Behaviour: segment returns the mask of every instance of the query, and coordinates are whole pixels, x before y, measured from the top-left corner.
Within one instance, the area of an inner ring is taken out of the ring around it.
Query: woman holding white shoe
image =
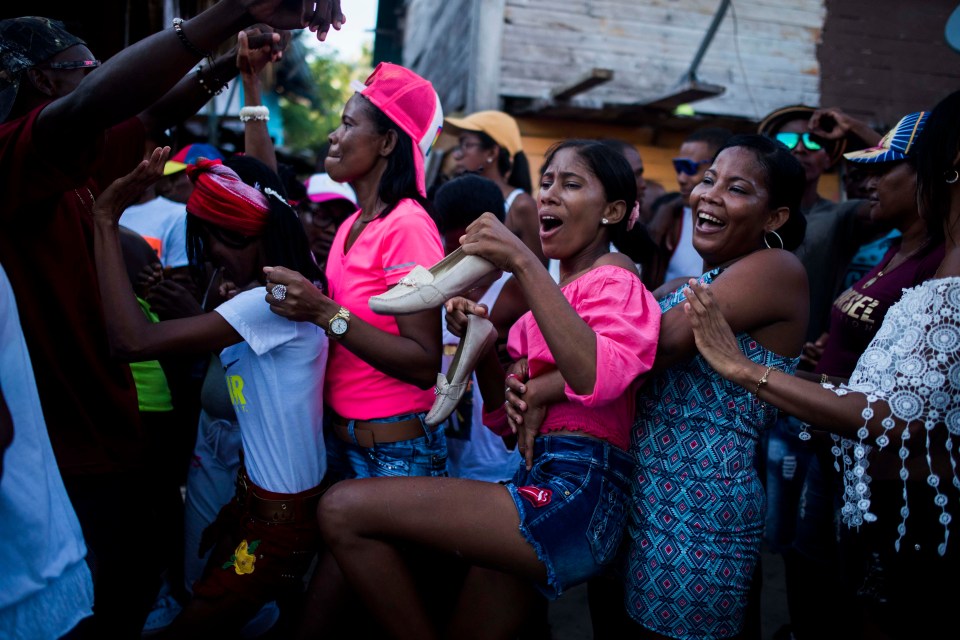
[[[410,543],[467,560],[472,566],[446,636],[467,637],[481,628],[491,637],[513,637],[537,588],[555,599],[567,588],[587,579],[614,558],[626,518],[624,503],[631,463],[627,451],[636,387],[653,362],[660,315],[628,257],[609,251],[609,243],[623,233],[634,217],[636,186],[630,167],[620,155],[593,141],[568,141],[555,146],[548,155],[539,196],[540,234],[545,255],[560,259],[563,277],[559,288],[535,255],[490,213],[471,223],[461,241],[464,254],[481,257],[515,276],[531,308],[511,329],[508,347],[512,359],[527,358],[532,377],[559,371],[567,383],[561,398],[545,409],[544,436],[537,440],[530,465],[520,465],[512,481],[504,485],[459,479],[431,478],[381,478],[337,483],[320,504],[319,517],[324,536],[349,583],[391,637],[424,639],[442,635],[430,619],[399,545]],[[477,374],[485,404],[485,423],[500,433],[509,431],[504,408],[506,377],[492,348],[482,354]],[[471,302],[460,297],[448,303],[448,314],[466,322],[464,313],[483,312]]]
[[[297,273],[282,269],[267,269],[267,300],[274,312],[291,320],[310,321],[325,329],[332,342],[323,398],[331,416],[327,438],[330,469],[336,479],[396,475],[446,475],[446,444],[442,428],[426,426],[422,419],[435,400],[432,390],[441,361],[440,312],[436,309],[400,316],[377,315],[369,307],[368,300],[395,285],[418,264],[434,264],[444,256],[437,227],[425,209],[424,160],[443,120],[440,104],[430,83],[403,67],[386,63],[379,65],[343,110],[341,126],[332,133],[325,168],[331,179],[353,186],[360,209],[340,225],[328,255],[326,268],[329,290],[326,295]]]

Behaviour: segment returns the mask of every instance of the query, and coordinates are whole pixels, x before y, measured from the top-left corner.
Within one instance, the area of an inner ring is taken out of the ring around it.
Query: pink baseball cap
[[[439,97],[430,82],[405,67],[381,61],[363,84],[356,83],[353,88],[370,101],[415,142],[414,158],[418,190],[422,196],[426,197],[425,176],[425,160],[442,130],[443,124],[443,113]]]
[[[348,184],[336,182],[327,173],[318,173],[310,176],[305,185],[307,190],[307,195],[309,200],[316,203],[320,203],[340,199],[350,202],[355,206],[358,206],[356,196],[354,190]]]

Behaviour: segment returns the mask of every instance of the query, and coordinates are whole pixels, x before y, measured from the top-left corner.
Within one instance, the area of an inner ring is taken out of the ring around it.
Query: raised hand
[[[92,211],[93,218],[98,221],[116,224],[126,208],[138,200],[144,190],[156,182],[163,174],[164,165],[170,153],[170,147],[156,147],[148,159],[141,161],[135,169],[126,175],[116,180],[96,198]]]
[[[526,261],[532,260],[539,263],[539,261],[521,240],[491,213],[486,212],[468,226],[464,235],[460,240],[463,251],[468,254],[482,256],[501,270],[513,273]]]
[[[331,26],[338,31],[346,21],[341,9],[341,0],[240,0],[241,5],[256,22],[261,22],[279,29],[293,29],[306,28],[316,33],[319,40],[324,41]]]
[[[238,33],[236,63],[238,71],[245,76],[257,76],[268,63],[277,61],[281,59],[286,46],[289,42],[289,31],[277,32],[265,25],[256,25]]]
[[[808,123],[809,131],[821,138],[829,140],[839,140],[851,134],[861,139],[869,145],[877,144],[882,136],[870,128],[868,124],[847,114],[837,107],[817,109],[812,115]]]

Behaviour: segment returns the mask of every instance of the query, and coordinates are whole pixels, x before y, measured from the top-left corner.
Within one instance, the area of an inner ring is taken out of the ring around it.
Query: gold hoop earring
[[[764,236],[764,243],[768,249],[773,248],[769,242],[767,235],[772,233],[776,237],[780,244],[779,248],[784,250],[785,246],[782,238],[776,231],[772,230],[765,233]]]

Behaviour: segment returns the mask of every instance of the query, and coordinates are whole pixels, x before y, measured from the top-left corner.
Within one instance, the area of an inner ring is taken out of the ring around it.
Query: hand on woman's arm
[[[366,322],[355,314],[351,314],[348,332],[338,341],[346,348],[375,368],[397,379],[426,390],[435,384],[440,365],[442,349],[440,314],[438,308],[425,311],[396,317],[400,335],[387,333]],[[283,267],[265,267],[264,272],[267,276],[267,300],[273,312],[290,320],[312,322],[327,331],[330,320],[339,312],[340,304],[325,295],[311,282],[299,273]],[[271,289],[278,284],[286,285],[286,294],[282,301],[272,296]]]
[[[831,431],[846,437],[856,437],[856,432],[864,423],[862,412],[867,403],[862,394],[852,392],[841,396],[815,382],[804,380],[775,369],[771,370],[748,359],[740,350],[732,330],[720,310],[710,287],[692,281],[685,293],[688,301],[683,306],[684,312],[690,323],[699,352],[721,376],[756,394],[758,398],[816,427]],[[873,435],[878,435],[884,431],[879,422],[890,414],[889,408],[882,400],[873,404],[874,415],[867,426]],[[910,425],[912,431],[921,425]]]

